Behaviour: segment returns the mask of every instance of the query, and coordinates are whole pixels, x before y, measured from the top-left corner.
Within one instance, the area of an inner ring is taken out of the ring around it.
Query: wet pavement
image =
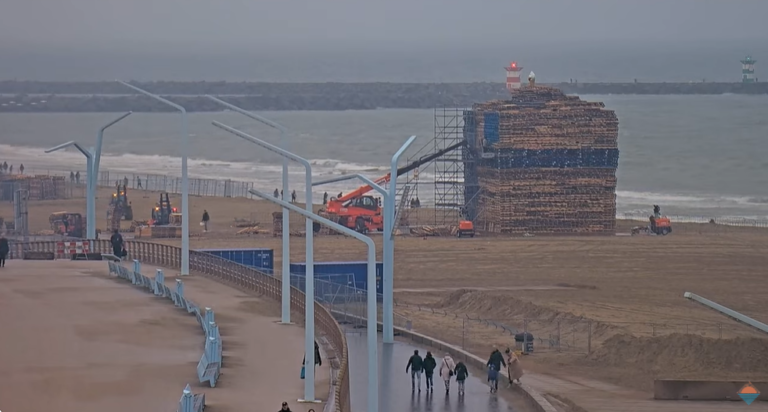
[[[471,375],[466,382],[466,394],[459,398],[455,379],[451,380],[451,392],[446,396],[443,383],[435,372],[435,390],[429,395],[424,388],[424,379],[422,375],[422,392],[411,391],[410,374],[406,374],[405,369],[408,360],[416,348],[423,357],[426,353],[426,348],[400,342],[383,346],[380,335],[379,348],[380,412],[512,412],[516,410],[496,394],[490,394],[485,376],[479,377]],[[365,329],[357,329],[346,333],[349,347],[351,407],[356,412],[366,412],[367,380],[366,361],[367,350]],[[438,359],[438,365],[444,353],[432,353]]]

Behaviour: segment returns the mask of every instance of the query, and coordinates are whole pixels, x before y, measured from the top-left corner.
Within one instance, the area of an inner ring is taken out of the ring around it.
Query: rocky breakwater
[[[222,107],[202,96],[209,94],[225,98],[230,102],[249,110],[362,110],[382,108],[398,108],[429,109],[437,107],[468,107],[477,102],[508,98],[509,94],[502,83],[479,82],[473,83],[269,83],[245,82],[173,82],[159,81],[136,83],[139,87],[168,98],[182,105],[189,111],[219,111]],[[174,109],[145,96],[133,94],[131,90],[115,82],[64,82],[0,81],[0,112],[115,112],[131,110],[137,112],[166,112]],[[593,94],[768,94],[768,83],[743,84],[737,83],[563,83],[551,85],[569,94],[589,95]]]

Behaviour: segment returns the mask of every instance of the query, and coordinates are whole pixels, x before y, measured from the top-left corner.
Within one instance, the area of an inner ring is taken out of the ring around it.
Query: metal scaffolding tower
[[[465,196],[464,170],[470,156],[467,148],[463,147],[423,165],[419,169],[406,175],[406,182],[398,192],[398,197],[402,207],[398,214],[398,226],[428,225],[447,226],[458,224],[460,211],[466,207]],[[439,108],[434,110],[434,137],[408,158],[409,163],[464,141],[464,115],[466,108]],[[415,209],[409,207],[410,199],[418,199],[422,202],[421,208]],[[435,177],[425,178],[430,175]]]

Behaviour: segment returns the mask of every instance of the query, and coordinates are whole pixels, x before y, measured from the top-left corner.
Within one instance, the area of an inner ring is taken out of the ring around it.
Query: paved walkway
[[[219,326],[223,344],[223,363],[222,374],[216,388],[206,388],[206,404],[217,411],[278,411],[283,401],[287,401],[293,412],[306,412],[311,408],[322,412],[324,404],[299,404],[297,400],[304,397],[304,381],[299,378],[304,349],[304,330],[302,325],[280,325],[280,304],[265,298],[258,298],[199,275],[183,276],[185,296],[202,307],[210,307],[214,310],[216,321]],[[330,382],[330,366],[325,362],[322,367],[317,367],[315,394],[318,399],[327,399]],[[165,269],[166,285],[175,288],[175,278],[180,272]],[[145,276],[152,276],[150,265],[144,265],[141,270]]]
[[[411,391],[410,382],[410,375],[405,373],[405,368],[408,358],[413,354],[413,350],[418,349],[421,355],[426,355],[426,348],[416,347],[406,343],[398,342],[391,345],[384,345],[379,343],[380,362],[380,412],[511,412],[516,411],[506,401],[497,395],[489,393],[489,388],[485,381],[485,375],[481,379],[471,374],[466,385],[466,393],[462,400],[458,397],[456,382],[452,380],[451,393],[446,397],[443,384],[439,377],[435,376],[436,386],[433,394],[429,394],[424,390],[420,393]],[[352,411],[365,411],[367,406],[367,347],[364,329],[359,329],[347,334],[349,348],[351,380],[350,384]],[[436,357],[441,358],[443,354],[433,353]]]
[[[200,357],[202,335],[195,318],[149,294],[133,289],[130,285],[107,277],[108,270],[105,262],[37,261],[10,260],[0,271],[0,382],[0,411],[37,411],[120,412],[174,410],[185,384],[196,380],[195,366]]]

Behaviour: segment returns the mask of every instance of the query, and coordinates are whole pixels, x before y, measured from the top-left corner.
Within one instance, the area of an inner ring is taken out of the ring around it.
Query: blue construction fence
[[[180,278],[176,280],[175,289],[168,288],[165,284],[164,272],[158,268],[153,279],[141,274],[141,265],[138,260],[134,260],[132,269],[127,268],[116,262],[108,262],[109,274],[114,275],[159,297],[166,298],[172,301],[176,307],[183,309],[188,313],[195,315],[204,334],[205,338],[204,350],[197,367],[198,378],[201,383],[207,382],[213,389],[221,373],[222,361],[222,348],[221,337],[218,326],[215,321],[214,311],[210,308],[206,308],[202,312],[200,307],[184,296],[184,285]],[[187,384],[178,403],[177,412],[202,412],[205,407],[205,393],[193,394],[189,384]]]

